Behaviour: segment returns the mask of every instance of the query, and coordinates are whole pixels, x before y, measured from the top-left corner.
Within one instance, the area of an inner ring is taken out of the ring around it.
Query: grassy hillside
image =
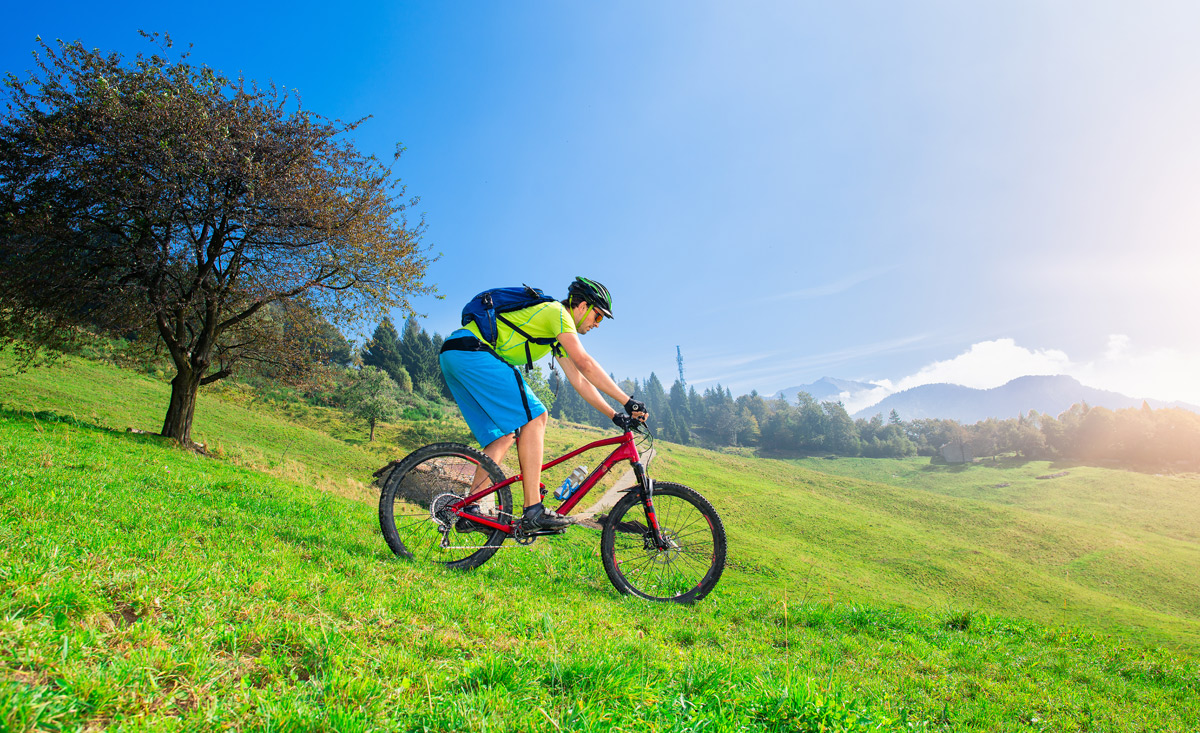
[[[1135,641],[1200,650],[1200,501],[1200,476],[1161,477],[1097,468],[1071,468],[1068,476],[1044,481],[1034,477],[1063,470],[1045,463],[978,465],[966,467],[933,466],[922,459],[763,460],[660,443],[653,475],[693,485],[716,502],[731,536],[730,563],[764,583],[804,599],[899,604],[928,609],[970,608],[1056,624],[1067,623],[1126,636]],[[373,470],[429,441],[470,438],[459,421],[402,422],[381,427],[375,443],[366,443],[366,427],[330,409],[267,402],[236,385],[202,392],[194,435],[233,462],[370,503],[376,495],[368,486]],[[0,379],[0,405],[28,411],[49,410],[104,427],[156,430],[168,396],[168,386],[160,380],[82,359],[69,359],[61,366]],[[548,453],[561,452],[604,434],[596,429],[559,427],[550,429]],[[573,467],[565,465],[545,478],[553,486]],[[593,465],[601,456],[580,459]]]
[[[604,579],[594,533],[579,527],[563,538],[505,552],[477,572],[459,575],[398,561],[382,547],[370,505],[178,450],[158,439],[4,411],[0,415],[0,723],[6,731],[115,726],[125,729],[268,728],[283,730],[696,730],[700,729],[849,730],[979,729],[1184,730],[1200,719],[1200,681],[1194,659],[1075,631],[989,617],[969,612],[911,611],[798,598],[762,589],[754,575],[732,572],[713,596],[693,608],[653,605],[617,596]]]
[[[926,458],[809,460],[791,462],[808,469],[834,473],[856,483],[855,495],[873,485],[872,493],[890,498],[874,505],[892,507],[888,514],[903,514],[907,504],[921,515],[920,526],[938,537],[927,541],[929,549],[950,549],[949,555],[963,559],[969,572],[956,579],[959,592],[976,604],[1040,619],[1092,624],[1137,638],[1200,649],[1200,477],[1195,474],[1156,476],[1128,471],[1012,460],[960,466],[932,465]]]
[[[368,431],[365,423],[347,420],[339,411],[292,403],[275,403],[235,384],[221,383],[200,391],[192,439],[206,444],[209,450],[232,462],[339,491],[370,481],[372,472],[388,461],[401,457],[414,447],[435,440],[467,440],[469,435],[460,421],[421,421],[381,427],[373,443],[367,443]],[[0,351],[0,405],[28,412],[51,411],[94,425],[122,431],[130,429],[154,433],[160,430],[169,400],[170,387],[163,379],[80,358],[66,358],[54,366],[16,374]]]
[[[326,409],[265,403],[235,388],[201,398],[195,434],[225,456],[218,460],[191,455],[125,427],[156,430],[168,392],[162,382],[80,359],[63,366],[0,380],[0,721],[0,729],[229,726],[344,730],[382,728],[449,730],[773,729],[792,730],[1191,730],[1200,724],[1195,533],[1185,479],[1076,468],[1067,477],[986,491],[991,475],[932,471],[914,462],[833,461],[793,465],[660,444],[654,474],[693,485],[714,500],[729,530],[731,567],[712,596],[693,608],[661,607],[619,597],[608,585],[596,553],[599,538],[584,527],[527,549],[505,549],[479,571],[458,575],[396,561],[378,535],[369,473],[384,462],[432,439],[463,437],[460,424],[408,423],[384,427],[376,444],[364,444],[365,429]],[[570,447],[599,432],[559,427],[548,438],[552,448]]]
[[[1140,528],[1190,542],[1200,542],[1200,473],[1157,475],[1056,462],[1032,461],[1014,458],[986,459],[967,465],[933,464],[928,458],[916,457],[904,459],[867,459],[841,458],[834,460],[811,458],[791,462],[807,469],[984,502],[1087,523]]]

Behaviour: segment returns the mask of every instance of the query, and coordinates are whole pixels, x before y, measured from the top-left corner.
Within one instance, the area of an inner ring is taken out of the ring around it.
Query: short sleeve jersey
[[[545,302],[523,309],[503,314],[503,317],[531,336],[537,338],[555,338],[564,333],[578,333],[575,324],[569,312],[560,302]],[[525,338],[497,318],[497,353],[505,362],[515,365],[522,365],[526,363]],[[552,350],[552,345],[542,345],[530,343],[530,354],[533,361],[539,360]],[[473,320],[464,327],[482,340],[477,324]]]

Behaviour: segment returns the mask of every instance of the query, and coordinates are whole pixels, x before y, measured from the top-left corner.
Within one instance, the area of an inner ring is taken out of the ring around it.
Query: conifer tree
[[[400,385],[409,384],[408,391],[411,391],[411,375],[404,367],[400,354],[400,345],[396,331],[389,318],[385,317],[376,328],[371,339],[364,347],[361,353],[363,365],[376,367],[386,373],[395,382]]]
[[[656,375],[653,371],[650,376],[645,382],[643,386],[644,401],[652,414],[661,414],[666,411],[668,402],[666,394],[663,385]]]
[[[551,374],[549,383],[552,389],[557,389],[557,394],[550,412],[552,417],[571,422],[589,423],[590,419],[589,413],[595,413],[594,409],[583,400],[566,378],[561,376],[556,371]]]
[[[432,384],[436,384],[436,372],[439,368],[431,337],[419,324],[415,316],[411,316],[406,320],[399,346],[399,354],[404,367],[410,373],[415,389],[429,391]]]
[[[690,424],[691,418],[691,414],[689,402],[686,389],[683,383],[677,379],[673,384],[670,393],[669,400],[673,413],[684,425]]]
[[[688,402],[692,427],[700,427],[706,423],[706,412],[704,400],[693,385],[689,387],[688,396]]]
[[[433,362],[435,367],[436,381],[441,395],[447,399],[452,399],[452,395],[446,382],[440,367],[440,360],[439,356],[445,340],[439,333],[434,333],[432,340]]]

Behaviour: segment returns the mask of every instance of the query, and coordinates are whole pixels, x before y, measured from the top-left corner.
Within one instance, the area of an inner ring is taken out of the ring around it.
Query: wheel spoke
[[[503,473],[489,458],[474,449],[454,444],[437,444],[420,449],[404,459],[387,479],[380,498],[380,520],[388,544],[397,554],[436,561],[458,568],[473,567],[486,560],[506,538],[505,533],[472,523],[455,515],[449,506],[473,492],[472,488],[502,481]],[[478,500],[476,510],[484,516],[499,517],[512,512],[511,492],[506,486]],[[448,537],[442,530],[450,527]],[[448,540],[449,547],[441,546]]]
[[[724,533],[719,518],[707,503],[685,487],[668,483],[655,492],[654,507],[660,532],[668,547],[662,550],[654,546],[649,528],[635,533],[629,529],[641,525],[644,509],[639,502],[631,500],[617,506],[621,516],[614,516],[603,538],[607,544],[606,569],[617,588],[656,600],[693,600],[704,595],[717,581],[724,563]]]

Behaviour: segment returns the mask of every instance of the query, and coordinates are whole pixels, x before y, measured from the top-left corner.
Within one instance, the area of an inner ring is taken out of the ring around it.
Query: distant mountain
[[[1141,406],[1144,400],[1153,409],[1178,407],[1200,413],[1200,407],[1180,402],[1171,402],[1129,397],[1118,393],[1087,387],[1068,375],[1051,376],[1026,376],[1015,379],[1000,387],[984,390],[949,384],[929,384],[894,393],[876,404],[855,413],[854,418],[867,418],[882,413],[885,417],[894,409],[904,421],[923,418],[955,419],[967,425],[992,417],[1001,419],[1016,417],[1031,410],[1057,416],[1078,402],[1085,402],[1090,406],[1118,409]]]
[[[807,392],[819,402],[828,401],[837,401],[842,393],[852,394],[877,389],[876,385],[854,381],[837,379],[829,377],[823,377],[817,381],[810,384],[786,388],[774,394],[772,399],[783,399],[790,403],[794,402],[799,392]]]

